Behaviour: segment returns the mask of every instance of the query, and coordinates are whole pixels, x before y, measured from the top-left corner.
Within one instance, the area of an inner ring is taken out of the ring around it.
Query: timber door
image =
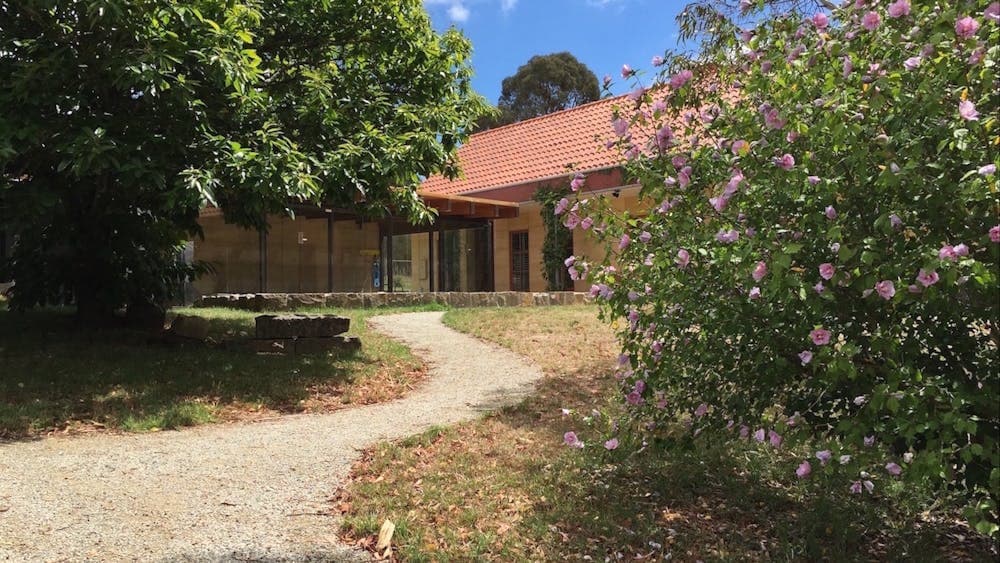
[[[511,281],[510,285],[512,291],[529,291],[529,266],[528,231],[515,231],[510,233],[511,240],[510,243],[510,263]]]

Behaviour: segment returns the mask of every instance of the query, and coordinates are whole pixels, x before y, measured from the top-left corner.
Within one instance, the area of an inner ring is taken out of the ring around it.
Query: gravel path
[[[136,435],[57,438],[0,445],[0,561],[328,561],[365,560],[365,556],[337,543],[337,518],[328,515],[328,501],[365,445],[415,434],[435,424],[446,424],[474,418],[484,411],[520,401],[542,373],[515,354],[444,327],[440,313],[413,313],[373,318],[374,328],[411,346],[431,366],[427,382],[404,399],[322,415],[300,415],[254,424],[207,426],[183,431]]]

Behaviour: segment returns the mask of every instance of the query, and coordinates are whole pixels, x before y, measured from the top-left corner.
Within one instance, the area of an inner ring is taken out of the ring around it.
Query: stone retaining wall
[[[572,292],[401,292],[397,293],[299,293],[217,294],[204,296],[195,303],[195,307],[222,307],[253,311],[282,311],[318,307],[363,308],[411,306],[437,303],[453,307],[501,307],[567,305],[590,303],[589,294]]]

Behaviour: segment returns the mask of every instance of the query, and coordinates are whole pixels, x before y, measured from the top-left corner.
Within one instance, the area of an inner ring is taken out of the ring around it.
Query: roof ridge
[[[630,94],[621,94],[621,95],[603,98],[579,105],[523,120],[482,131],[471,134],[469,138],[470,143],[474,137],[508,129],[528,123],[558,115],[584,109],[598,104],[610,102],[617,99],[626,98]]]

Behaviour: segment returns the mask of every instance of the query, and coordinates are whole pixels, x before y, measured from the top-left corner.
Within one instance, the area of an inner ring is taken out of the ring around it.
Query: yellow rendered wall
[[[529,291],[544,291],[547,283],[542,275],[543,270],[542,261],[542,250],[545,234],[545,230],[540,213],[541,205],[535,202],[521,203],[518,217],[509,219],[499,219],[494,221],[494,282],[496,291],[510,291],[510,233],[515,231],[528,230],[529,266]]]
[[[494,221],[495,281],[497,291],[510,291],[510,231],[528,230],[530,272],[529,277],[530,291],[546,291],[546,282],[543,276],[542,253],[545,231],[541,216],[541,205],[535,202],[527,202],[520,205],[519,217],[511,219],[499,219]],[[600,263],[605,257],[604,246],[596,241],[591,232],[576,228],[573,235],[573,245],[574,255],[585,258],[593,264]],[[631,209],[634,216],[642,216],[648,213],[647,205],[641,208],[638,198],[639,187],[621,188],[618,197],[613,197],[610,191],[589,197],[604,197],[616,211]],[[585,281],[577,281],[574,285],[574,291],[589,291],[589,283]]]
[[[328,290],[328,274],[327,219],[292,219],[282,216],[271,216],[269,220],[271,227],[267,240],[268,266],[266,290],[270,292],[324,292]],[[203,217],[199,220],[205,232],[205,241],[195,240],[195,260],[208,261],[216,268],[215,273],[204,276],[193,284],[199,294],[259,292],[260,288],[259,279],[259,236],[257,232],[225,224],[221,217]],[[337,220],[334,225],[334,291],[372,291],[371,268],[379,253],[379,229],[376,223],[359,224],[353,220]],[[301,232],[304,240],[299,244]]]
[[[205,240],[195,239],[194,244],[194,260],[207,262],[215,269],[214,273],[203,276],[193,283],[194,288],[198,294],[231,293],[257,291],[259,287],[259,236],[257,232],[226,224],[220,215],[212,217],[202,217],[199,221],[205,233]]]

